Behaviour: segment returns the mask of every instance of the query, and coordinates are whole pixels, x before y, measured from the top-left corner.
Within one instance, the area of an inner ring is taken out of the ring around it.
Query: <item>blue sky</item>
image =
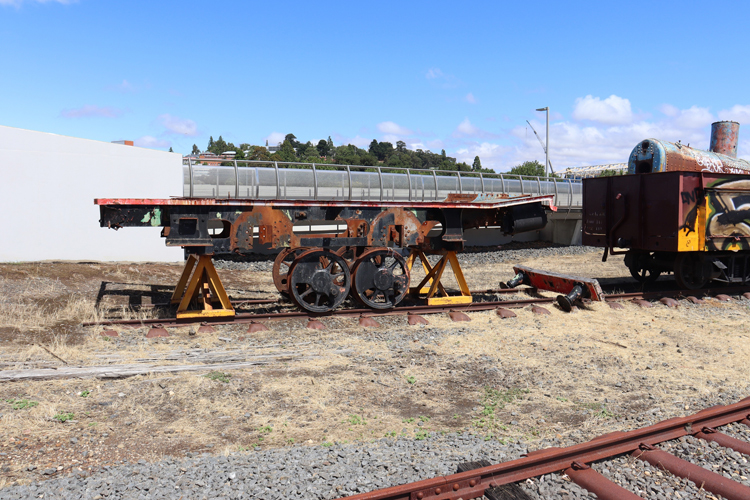
[[[526,120],[544,137],[544,114],[533,110],[547,106],[551,108],[550,151],[553,167],[623,162],[636,143],[648,136],[707,148],[711,121],[730,118],[741,123],[740,156],[750,156],[750,105],[746,23],[750,15],[750,2],[720,3],[711,8],[700,2],[326,2],[31,0],[0,0],[0,124],[104,141],[132,138],[137,145],[188,153],[194,143],[204,150],[210,134],[234,143],[273,143],[290,131],[303,141],[332,137],[336,145],[351,143],[364,147],[372,140],[403,140],[411,147],[446,152],[470,163],[477,154],[485,165],[502,172],[525,160],[545,157]]]

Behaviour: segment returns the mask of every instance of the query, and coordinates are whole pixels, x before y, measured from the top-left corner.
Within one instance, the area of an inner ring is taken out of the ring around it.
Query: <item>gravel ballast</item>
[[[184,459],[172,458],[154,463],[140,462],[103,467],[90,476],[71,474],[25,485],[10,486],[0,490],[0,499],[65,498],[98,499],[175,499],[184,498],[207,499],[331,499],[455,473],[458,464],[468,461],[488,460],[493,464],[520,458],[531,449],[523,442],[505,444],[467,433],[440,435],[433,433],[422,440],[383,438],[373,442],[325,446],[297,447],[264,450],[260,448],[221,456],[188,454]],[[675,477],[630,456],[626,455],[594,464],[593,468],[612,481],[645,498],[717,498],[689,481]],[[744,455],[692,437],[661,443],[660,448],[747,485],[750,468]],[[549,474],[520,483],[522,487],[533,499],[556,500],[597,498],[559,474]],[[722,398],[701,398],[692,402],[693,408],[706,407],[739,400],[739,395],[724,394]],[[721,429],[736,437],[747,439],[750,434],[740,423]],[[575,444],[571,438],[537,441],[538,448]],[[37,471],[41,477],[64,473],[53,469]]]

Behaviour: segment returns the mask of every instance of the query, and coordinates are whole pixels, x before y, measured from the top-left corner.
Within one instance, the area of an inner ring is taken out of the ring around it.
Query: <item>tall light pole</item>
[[[546,111],[546,137],[545,156],[546,154],[545,163],[545,178],[548,174],[547,171],[549,163],[549,107],[540,108],[535,111]]]

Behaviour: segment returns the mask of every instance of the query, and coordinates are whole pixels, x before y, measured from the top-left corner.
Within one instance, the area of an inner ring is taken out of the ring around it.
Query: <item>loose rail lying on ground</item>
[[[655,466],[692,481],[704,489],[732,500],[747,500],[750,496],[750,488],[730,479],[655,448],[655,444],[689,435],[716,442],[723,446],[750,455],[750,443],[734,439],[713,429],[736,421],[750,427],[750,397],[735,404],[710,408],[690,416],[672,419],[647,427],[627,432],[617,432],[598,437],[588,442],[565,448],[551,448],[535,451],[520,459],[465,471],[449,476],[440,477],[348,497],[351,500],[465,500],[483,497],[500,498],[492,489],[545,474],[564,471],[574,482],[605,500],[642,499],[636,495],[610,481],[588,466],[592,462],[628,453]]]

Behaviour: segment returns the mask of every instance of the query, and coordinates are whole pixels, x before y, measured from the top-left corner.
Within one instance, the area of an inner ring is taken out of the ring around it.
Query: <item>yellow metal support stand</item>
[[[176,315],[177,319],[207,319],[225,317],[233,317],[235,312],[213,264],[211,255],[197,255],[191,254],[188,258],[181,277],[171,299],[171,304],[179,304]],[[189,310],[190,304],[196,304],[201,309]]]
[[[417,258],[422,263],[426,276],[417,286],[409,288],[412,295],[424,295],[428,305],[453,305],[470,304],[473,300],[456,255],[455,251],[442,251],[437,253],[443,257],[432,267],[423,251],[412,250],[406,263],[410,272]],[[450,265],[460,290],[460,295],[449,295],[441,282],[447,263]],[[435,296],[438,292],[440,296]]]

